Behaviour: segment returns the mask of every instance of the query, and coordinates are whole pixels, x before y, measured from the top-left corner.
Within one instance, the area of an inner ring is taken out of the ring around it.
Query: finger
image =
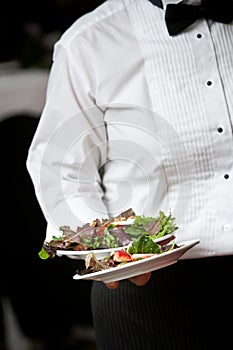
[[[106,287],[110,289],[116,289],[119,285],[119,281],[115,281],[113,282],[105,283]]]
[[[139,286],[144,286],[149,280],[151,276],[151,272],[147,272],[149,273],[142,274],[138,276],[130,278],[130,281],[136,285]]]

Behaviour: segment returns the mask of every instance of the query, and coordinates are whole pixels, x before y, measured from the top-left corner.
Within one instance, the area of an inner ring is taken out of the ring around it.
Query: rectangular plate
[[[176,263],[181,256],[190,249],[200,242],[198,239],[181,242],[179,243],[179,247],[167,252],[147,258],[133,262],[126,263],[117,267],[115,267],[84,275],[75,274],[72,279],[79,280],[90,280],[101,281],[107,283],[124,279],[126,279],[155,270],[171,265]]]

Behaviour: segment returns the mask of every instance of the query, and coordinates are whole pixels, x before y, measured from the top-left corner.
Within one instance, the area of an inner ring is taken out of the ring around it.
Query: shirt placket
[[[218,209],[219,216],[217,220],[218,231],[217,229],[215,244],[219,246],[227,241],[227,236],[232,231],[233,235],[233,223],[230,211],[225,208],[233,206],[232,196],[229,196],[230,188],[232,181],[232,161],[233,157],[232,146],[232,130],[227,98],[224,89],[224,80],[219,68],[219,61],[222,58],[217,56],[215,45],[216,35],[209,26],[207,21],[203,21],[197,28],[193,38],[193,52],[196,53],[196,63],[198,72],[200,93],[203,99],[203,105],[205,110],[205,114],[209,122],[209,133],[211,141],[214,167],[215,172],[214,177],[214,190],[210,198],[213,210]]]

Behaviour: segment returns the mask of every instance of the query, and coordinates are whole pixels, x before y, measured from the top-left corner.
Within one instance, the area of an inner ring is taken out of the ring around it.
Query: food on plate
[[[75,271],[77,274],[82,276],[83,275],[92,273],[112,268],[115,268],[124,264],[128,264],[136,261],[144,259],[167,252],[178,247],[174,241],[172,244],[164,246],[160,246],[154,242],[153,249],[150,249],[151,252],[143,252],[139,245],[137,245],[132,249],[132,253],[130,253],[130,247],[126,248],[113,252],[107,257],[103,259],[98,260],[93,252],[88,253],[85,260],[85,269]]]
[[[56,254],[56,250],[86,251],[90,250],[123,247],[129,246],[129,253],[132,254],[135,249],[138,253],[138,248],[135,248],[137,245],[144,249],[141,253],[152,253],[158,245],[153,242],[153,240],[169,234],[171,237],[160,245],[166,244],[175,237],[171,234],[179,228],[175,224],[175,220],[170,213],[167,217],[164,212],[160,211],[157,218],[136,215],[132,208],[131,208],[123,212],[118,216],[112,219],[97,219],[80,227],[79,226],[75,232],[68,226],[60,226],[61,236],[55,237],[49,242],[44,242],[41,251],[38,253],[41,259],[53,258]]]

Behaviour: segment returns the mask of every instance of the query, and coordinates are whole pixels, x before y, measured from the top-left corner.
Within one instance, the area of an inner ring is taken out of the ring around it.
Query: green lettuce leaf
[[[153,254],[162,252],[160,250],[160,249],[159,245],[154,242],[148,234],[144,234],[139,237],[140,238],[135,239],[128,249],[128,252],[131,254],[144,253],[148,253]]]

